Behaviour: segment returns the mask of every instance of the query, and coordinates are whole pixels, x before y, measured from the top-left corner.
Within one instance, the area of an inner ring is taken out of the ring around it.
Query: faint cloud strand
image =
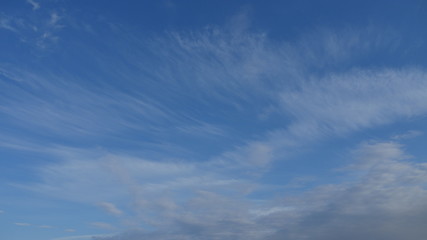
[[[40,8],[40,4],[37,2],[33,0],[27,0],[27,4],[28,3],[31,5],[33,10],[38,10]]]
[[[108,202],[100,202],[96,204],[104,210],[109,213],[113,215],[118,216],[123,214],[123,212],[119,209],[112,203]]]

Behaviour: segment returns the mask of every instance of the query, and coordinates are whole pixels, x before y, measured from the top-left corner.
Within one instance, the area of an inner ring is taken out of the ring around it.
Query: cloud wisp
[[[96,204],[110,214],[118,216],[123,214],[123,212],[119,209],[112,203],[108,202],[100,202]]]
[[[28,223],[18,222],[13,224],[17,225],[15,226],[20,226],[25,227],[30,226],[32,225]]]
[[[32,7],[33,10],[38,10],[40,7],[40,3],[37,2],[33,0],[27,0],[27,4],[28,2]]]

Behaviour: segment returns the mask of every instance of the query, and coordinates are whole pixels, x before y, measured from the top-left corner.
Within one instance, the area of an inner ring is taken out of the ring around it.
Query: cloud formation
[[[99,236],[94,239],[117,240],[150,239],[219,239],[255,240],[266,239],[312,240],[335,239],[419,239],[427,234],[422,226],[427,212],[426,197],[426,164],[409,157],[398,142],[366,142],[353,152],[352,164],[327,179],[291,191],[283,185],[306,181],[300,178],[290,183],[267,183],[268,174],[301,148],[313,145],[329,138],[346,136],[369,129],[425,115],[427,111],[427,71],[421,66],[404,66],[397,68],[365,64],[372,53],[386,56],[388,52],[399,48],[394,33],[375,29],[319,30],[288,41],[273,41],[263,32],[249,32],[244,17],[239,16],[230,28],[208,27],[204,30],[189,32],[169,32],[150,37],[129,33],[128,29],[108,24],[108,34],[96,31],[83,35],[99,44],[99,49],[86,45],[71,34],[62,47],[79,45],[77,57],[71,62],[58,58],[58,63],[48,67],[31,68],[0,64],[0,109],[2,126],[16,131],[2,133],[0,147],[40,154],[50,159],[35,167],[37,182],[13,186],[61,199],[100,207],[118,223],[90,220],[88,225],[102,230],[133,229],[114,236]],[[64,16],[53,10],[44,21],[43,30],[33,29],[42,39],[55,41],[55,32],[62,28]],[[29,30],[10,18],[0,18],[0,26],[11,31]],[[398,140],[416,136],[419,132],[410,132],[392,138]],[[78,61],[91,62],[89,70]],[[91,236],[85,235],[67,239],[86,239]],[[72,31],[82,31],[76,23]],[[26,227],[27,223],[14,223]],[[28,1],[36,9],[33,1]]]
[[[28,223],[18,222],[13,224],[16,224],[14,225],[21,226],[30,226],[32,225]]]
[[[40,8],[40,4],[37,2],[33,0],[27,0],[27,4],[28,3],[31,5],[33,10],[38,10]]]
[[[124,213],[119,209],[112,203],[108,202],[100,202],[96,204],[110,214],[118,216]]]
[[[335,184],[321,185],[292,197],[285,197],[275,202],[270,202],[270,208],[265,208],[264,213],[260,214],[261,208],[255,216],[248,213],[249,208],[238,201],[235,206],[231,199],[219,197],[211,193],[204,193],[192,200],[186,205],[191,208],[175,219],[174,225],[166,225],[157,231],[149,232],[138,230],[107,238],[99,237],[94,239],[124,240],[143,239],[254,239],[288,239],[292,240],[315,239],[407,239],[414,240],[422,238],[427,232],[423,225],[427,211],[427,205],[424,200],[427,196],[427,190],[424,186],[427,182],[427,165],[423,163],[416,163],[408,160],[408,156],[404,153],[400,144],[392,142],[375,142],[362,144],[354,153],[355,163],[346,168],[348,172],[345,181]],[[193,218],[197,211],[203,212],[203,218]]]
[[[113,230],[117,229],[115,227],[108,223],[102,222],[91,222],[90,225],[94,227],[106,230]]]

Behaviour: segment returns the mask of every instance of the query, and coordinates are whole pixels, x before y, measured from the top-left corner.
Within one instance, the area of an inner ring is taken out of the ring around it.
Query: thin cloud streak
[[[31,5],[33,10],[38,10],[40,8],[40,4],[37,2],[33,0],[27,0],[27,4],[28,3]]]
[[[112,203],[108,202],[100,202],[96,204],[96,205],[102,208],[107,212],[113,215],[114,215],[118,216],[123,214],[123,212],[119,209]]]
[[[26,227],[26,226],[30,226],[32,225],[28,223],[24,223],[18,222],[13,224],[16,224],[14,225]]]

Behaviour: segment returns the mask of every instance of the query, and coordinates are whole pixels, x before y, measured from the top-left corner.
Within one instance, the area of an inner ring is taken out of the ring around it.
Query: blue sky
[[[427,4],[423,1],[128,1],[5,0],[0,5],[0,238],[11,240],[25,239],[44,240],[134,240],[139,239],[178,240],[182,239],[309,240],[359,239],[418,240],[427,235],[427,153],[425,149],[427,112]]]

